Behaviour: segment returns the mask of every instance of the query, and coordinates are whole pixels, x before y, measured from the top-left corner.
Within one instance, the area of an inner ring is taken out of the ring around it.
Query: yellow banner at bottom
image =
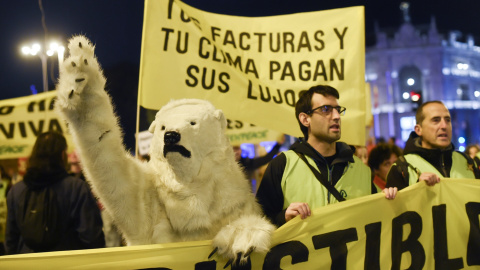
[[[401,191],[393,201],[386,200],[381,193],[332,205],[314,210],[311,217],[304,220],[297,218],[289,222],[275,231],[271,250],[265,255],[253,253],[248,264],[242,267],[233,267],[232,269],[435,269],[480,269],[480,227],[479,223],[480,207],[480,180],[448,179],[430,188],[422,182]],[[211,260],[206,259],[212,250],[211,241],[189,242],[126,247],[16,255],[0,257],[0,269],[196,269],[222,269],[227,261],[214,256]]]

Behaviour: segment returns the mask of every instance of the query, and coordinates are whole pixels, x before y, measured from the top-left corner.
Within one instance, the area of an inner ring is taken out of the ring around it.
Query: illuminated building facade
[[[415,124],[415,111],[419,104],[426,101],[437,100],[443,101],[449,109],[452,117],[453,135],[452,139],[457,149],[462,151],[467,144],[480,143],[480,47],[475,46],[473,36],[466,36],[464,42],[460,41],[461,33],[457,31],[449,33],[447,39],[437,31],[435,19],[431,19],[430,25],[424,27],[420,26],[415,27],[409,20],[408,5],[402,8],[404,12],[404,21],[393,37],[389,37],[377,27],[375,28],[376,44],[366,49],[366,81],[370,83],[374,126],[371,132],[371,136],[387,138],[396,137],[399,145],[403,146]]]

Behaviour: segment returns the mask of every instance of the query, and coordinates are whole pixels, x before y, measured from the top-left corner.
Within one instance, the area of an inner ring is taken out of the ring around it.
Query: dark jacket
[[[480,157],[479,159],[476,155],[474,158],[474,160],[476,164],[478,169],[480,170]]]
[[[452,165],[452,156],[454,149],[454,145],[452,144],[445,149],[428,149],[421,147],[421,138],[414,131],[410,135],[403,152],[404,155],[411,154],[415,154],[423,158],[439,171],[443,177],[449,178]],[[407,171],[408,163],[400,159],[392,165],[392,166],[387,176],[387,182],[386,187],[397,187],[399,190],[409,186],[409,175]],[[478,179],[480,175],[479,169],[474,167],[474,176]],[[473,160],[462,153],[468,163],[473,165]]]
[[[103,224],[99,209],[87,183],[77,178],[67,175],[66,172],[57,172],[56,177],[63,176],[55,181],[49,180],[44,176],[45,181],[38,181],[39,177],[42,178],[38,173],[29,173],[28,170],[24,180],[19,182],[12,187],[7,198],[7,205],[8,209],[7,220],[5,245],[7,254],[31,253],[33,250],[26,246],[21,236],[17,222],[20,218],[21,212],[19,200],[23,192],[28,188],[27,183],[32,189],[41,188],[38,184],[40,182],[49,183],[56,194],[59,208],[59,216],[64,217],[62,225],[62,232],[63,236],[58,244],[50,251],[70,250],[96,248],[100,248],[105,247],[105,240],[102,228]],[[34,181],[37,185],[29,185]]]
[[[256,196],[263,209],[264,213],[272,222],[278,226],[280,226],[286,223],[285,216],[285,209],[283,209],[284,199],[281,183],[286,163],[286,156],[282,153],[271,161],[266,170],[257,193]],[[353,158],[354,150],[348,145],[342,142],[336,142],[336,153],[330,165],[334,165],[332,173],[332,184],[335,185],[342,176],[345,169],[349,162],[354,162]],[[321,173],[321,175],[327,177],[329,166],[326,159],[304,140],[300,139],[301,140],[292,145],[290,149],[310,157],[314,160]]]

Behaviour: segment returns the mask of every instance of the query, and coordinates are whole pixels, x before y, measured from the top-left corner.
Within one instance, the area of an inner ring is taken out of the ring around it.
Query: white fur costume
[[[70,56],[62,65],[59,79],[57,109],[66,121],[80,154],[84,170],[96,193],[112,216],[130,245],[213,239],[213,245],[218,248],[218,253],[231,259],[236,259],[239,253],[243,261],[252,249],[263,253],[269,249],[271,234],[275,228],[262,216],[261,211],[239,166],[235,161],[233,151],[224,133],[226,122],[223,113],[207,101],[191,99],[171,101],[160,110],[150,128],[154,135],[150,150],[151,160],[147,163],[139,161],[126,152],[122,144],[122,134],[108,94],[104,91],[105,79],[94,54],[94,46],[84,37],[78,36],[71,39],[69,43]]]

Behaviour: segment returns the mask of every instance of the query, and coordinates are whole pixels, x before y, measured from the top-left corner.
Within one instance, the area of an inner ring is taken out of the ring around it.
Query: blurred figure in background
[[[369,165],[367,164],[368,158],[368,152],[366,147],[365,146],[355,145],[355,154],[365,165]]]
[[[396,138],[394,137],[390,137],[388,141],[387,140],[387,144],[392,145],[396,145]]]
[[[11,180],[6,172],[2,166],[0,164],[0,255],[4,255],[5,253],[4,245],[5,237],[5,230],[6,224],[7,210],[6,197],[8,192],[11,187]]]
[[[252,174],[255,170],[268,163],[277,155],[281,146],[285,141],[285,135],[283,134],[278,138],[277,142],[271,150],[265,155],[258,157],[254,158],[242,157],[242,151],[240,145],[233,146],[235,156],[235,160],[241,165],[248,179],[250,179]]]
[[[375,137],[372,136],[367,139],[367,141],[366,146],[368,154],[376,145],[376,141]]]
[[[4,194],[3,191],[0,191],[0,198],[1,196],[1,195],[5,195],[5,199],[9,191],[12,186],[12,180],[10,176],[6,171],[3,166],[0,165],[0,189],[2,189],[6,192]]]
[[[478,168],[480,169],[480,148],[479,146],[475,144],[472,144],[467,146],[465,151],[464,153],[471,157],[475,162]]]
[[[68,163],[69,167],[68,172],[69,174],[75,177],[77,177],[83,180],[86,180],[82,170],[80,160],[78,155],[75,150],[72,153],[68,155]]]
[[[9,168],[8,174],[11,176],[11,184],[14,185],[19,182],[22,181],[24,175],[26,171],[26,166],[28,158],[24,157],[22,157],[17,159],[17,168],[16,172],[13,168]]]
[[[373,180],[373,186],[372,193],[381,192],[386,186],[386,181],[387,175],[391,167],[397,160],[402,154],[401,149],[395,145],[383,143],[379,144],[371,150],[368,159],[368,165],[372,172]]]
[[[14,185],[7,196],[7,205],[8,209],[5,246],[7,254],[13,254],[37,252],[98,248],[105,247],[105,240],[102,228],[102,221],[98,207],[87,183],[75,177],[67,175],[67,144],[63,135],[56,132],[45,132],[38,136],[31,153],[23,180]],[[23,213],[31,198],[35,198],[36,194],[48,194],[44,202],[57,203],[52,207],[45,205],[39,206],[41,210],[54,209],[57,213],[54,223],[59,225],[54,233],[61,235],[54,243],[49,243],[48,247],[34,247],[27,245],[25,236],[33,231],[43,228],[42,224],[33,224],[24,218],[35,213]]]

